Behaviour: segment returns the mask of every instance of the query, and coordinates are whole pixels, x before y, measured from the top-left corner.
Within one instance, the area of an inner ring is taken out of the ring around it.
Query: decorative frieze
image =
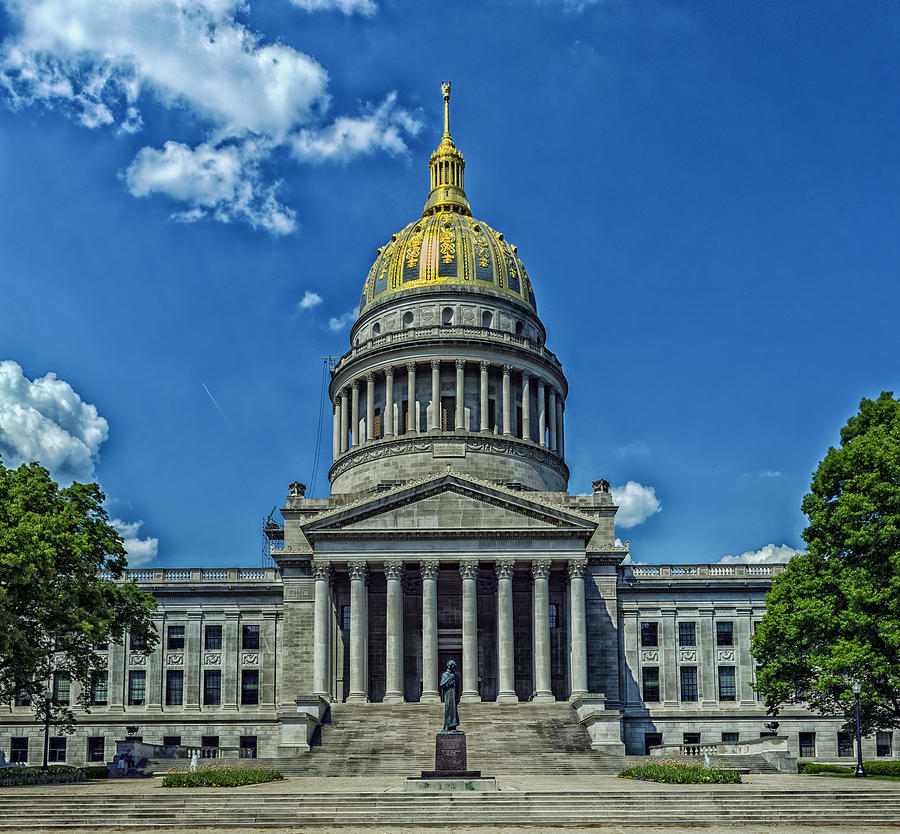
[[[698,658],[698,654],[696,649],[679,649],[679,662],[684,663],[696,663]]]
[[[217,666],[221,664],[221,653],[206,653],[203,658],[203,664],[206,666]]]
[[[259,654],[254,652],[255,653],[243,653],[241,657],[241,666],[254,666],[259,665]]]
[[[660,654],[658,649],[650,649],[641,651],[641,663],[658,663],[660,659]]]
[[[731,649],[719,649],[717,652],[717,663],[727,663],[735,661],[735,651],[732,647]]]
[[[146,655],[142,654],[133,654],[135,653],[129,655],[129,664],[132,666],[142,666],[146,664]]]
[[[181,652],[176,654],[168,654],[166,657],[166,664],[169,666],[178,666],[183,665],[184,661],[184,656]]]

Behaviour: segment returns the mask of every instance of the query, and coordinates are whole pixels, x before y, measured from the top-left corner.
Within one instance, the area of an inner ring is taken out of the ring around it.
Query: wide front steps
[[[226,792],[209,789],[198,793],[77,795],[78,785],[40,793],[9,790],[0,791],[0,831],[41,831],[133,829],[150,830],[172,828],[244,828],[273,826],[346,827],[354,831],[370,825],[392,828],[446,826],[448,820],[488,829],[503,826],[709,826],[776,825],[815,826],[852,824],[857,828],[880,825],[896,825],[900,815],[900,791],[859,788],[855,790],[763,790],[744,785],[713,789],[672,786],[667,789],[539,792],[502,790],[496,793],[408,794],[403,792],[359,793],[255,793],[252,788]]]

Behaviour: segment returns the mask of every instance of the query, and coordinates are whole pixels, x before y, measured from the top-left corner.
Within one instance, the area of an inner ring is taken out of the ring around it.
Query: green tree
[[[857,680],[861,684],[860,708],[863,731],[900,726],[900,402],[886,391],[877,400],[863,399],[858,412],[841,431],[840,448],[831,447],[813,475],[810,491],[801,505],[810,522],[803,534],[808,552],[794,557],[774,583],[766,599],[767,611],[753,638],[752,652],[761,667],[757,682],[769,712],[775,714],[786,704],[806,704],[819,713],[845,715],[848,728],[855,722],[851,684]]]
[[[89,709],[94,672],[105,669],[105,657],[94,649],[98,644],[123,641],[127,632],[145,641],[150,651],[159,639],[150,616],[156,605],[152,597],[132,583],[115,583],[111,578],[120,578],[127,563],[122,537],[109,525],[103,503],[105,497],[96,484],[75,483],[61,490],[39,463],[22,464],[18,469],[7,469],[0,460],[0,703],[17,698],[31,702],[37,714],[43,716],[45,688],[55,672],[67,673],[71,681],[81,686],[75,703]],[[75,716],[66,704],[53,704],[53,723],[70,728]]]

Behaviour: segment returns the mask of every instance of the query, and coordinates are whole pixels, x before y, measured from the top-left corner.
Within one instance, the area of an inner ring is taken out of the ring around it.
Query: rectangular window
[[[799,735],[799,752],[801,758],[814,758],[816,755],[815,732],[801,732]]]
[[[739,732],[722,732],[722,743],[727,744],[737,744],[739,741]]]
[[[241,705],[255,705],[259,703],[259,671],[244,669],[241,674]]]
[[[683,744],[688,745],[700,745],[700,733],[692,732],[684,732],[683,735]]]
[[[642,692],[644,702],[657,702],[660,700],[659,671],[659,667],[644,667],[642,670]]]
[[[257,736],[239,736],[239,758],[257,758]]]
[[[555,629],[559,628],[559,606],[555,603],[549,603],[549,625],[550,629]]]
[[[129,672],[128,695],[128,704],[132,706],[144,704],[145,700],[146,672],[142,670]]]
[[[183,650],[185,645],[185,625],[174,625],[167,628],[167,650]]]
[[[166,675],[166,706],[181,705],[183,702],[183,690],[184,674],[183,670],[167,670]]]
[[[259,640],[260,630],[260,625],[242,625],[242,649],[247,650],[258,650],[260,644]]]
[[[105,738],[101,736],[99,737],[88,737],[87,742],[87,759],[91,762],[101,762],[105,761]]]
[[[731,666],[723,666],[718,668],[718,688],[720,701],[735,701],[736,697],[735,674],[735,667]]]
[[[441,399],[441,429],[444,431],[454,431],[456,427],[455,423],[456,397],[445,397]]]
[[[697,677],[697,668],[693,666],[681,666],[680,671],[681,702],[695,702],[698,700]]]
[[[13,737],[11,740],[11,752],[10,761],[14,763],[25,763],[28,759],[28,737]]]
[[[49,739],[48,761],[52,763],[66,762],[66,737],[55,737],[51,736]]]
[[[209,706],[221,704],[221,670],[204,670],[204,685],[203,704]]]
[[[351,627],[351,609],[350,605],[341,605],[341,628],[348,631]]]
[[[14,705],[17,707],[29,707],[32,703],[30,697],[25,695],[17,695],[15,698]]]
[[[888,731],[880,731],[876,733],[876,754],[880,757],[889,757],[893,755],[892,748],[892,732]]]
[[[733,622],[716,622],[716,642],[718,646],[733,646]]]
[[[383,436],[382,431],[382,412],[380,408],[376,408],[374,411],[373,420],[373,436],[376,440]]]
[[[106,705],[108,701],[108,670],[94,672],[92,678],[91,705]]]
[[[52,689],[54,702],[61,704],[70,704],[70,677],[68,672],[55,672],[53,676],[53,687]]]
[[[678,626],[679,630],[679,646],[686,647],[692,647],[696,646],[696,622],[679,622]]]
[[[146,650],[146,641],[144,637],[132,634],[129,638],[129,646],[131,651],[142,652]]]
[[[838,757],[853,757],[854,753],[854,748],[852,736],[848,733],[844,732],[838,732],[837,737]]]
[[[222,625],[206,625],[204,631],[204,646],[205,650],[222,650]]]
[[[640,624],[641,636],[641,647],[658,647],[658,624],[655,622],[643,622]]]
[[[163,747],[179,747],[181,744],[181,736],[163,736]]]
[[[219,746],[219,736],[201,736],[201,747],[206,748],[213,749],[217,749]]]
[[[662,744],[662,733],[645,733],[645,755],[649,756],[651,753],[651,748]]]
[[[400,427],[401,431],[399,433],[405,434],[410,430],[409,423],[409,400],[407,399],[400,402]]]
[[[489,399],[488,404],[488,427],[491,432],[497,433],[496,416],[496,399]]]

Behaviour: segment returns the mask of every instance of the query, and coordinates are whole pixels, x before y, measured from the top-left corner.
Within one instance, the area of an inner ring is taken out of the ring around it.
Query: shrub
[[[864,768],[867,774],[895,777],[900,778],[900,762],[896,761],[865,761]]]
[[[200,767],[194,772],[185,769],[169,771],[162,780],[162,787],[232,787],[281,780],[284,776],[278,771],[271,768],[239,765],[233,766],[221,766],[212,765]]]
[[[95,779],[108,778],[109,774],[108,766],[104,765],[90,765],[84,767],[83,770],[86,778],[91,779]]]
[[[735,770],[717,767],[707,767],[699,763],[688,761],[660,759],[648,759],[643,763],[626,768],[619,773],[619,777],[666,783],[684,784],[695,783],[738,783],[742,781],[739,773]]]
[[[855,769],[849,767],[837,765],[825,764],[809,762],[805,762],[799,772],[805,775],[813,775],[822,773],[843,774],[852,773]]]
[[[83,769],[65,765],[51,765],[45,775],[41,766],[21,767],[13,767],[0,769],[0,786],[6,786],[71,783],[84,781],[86,777]]]

